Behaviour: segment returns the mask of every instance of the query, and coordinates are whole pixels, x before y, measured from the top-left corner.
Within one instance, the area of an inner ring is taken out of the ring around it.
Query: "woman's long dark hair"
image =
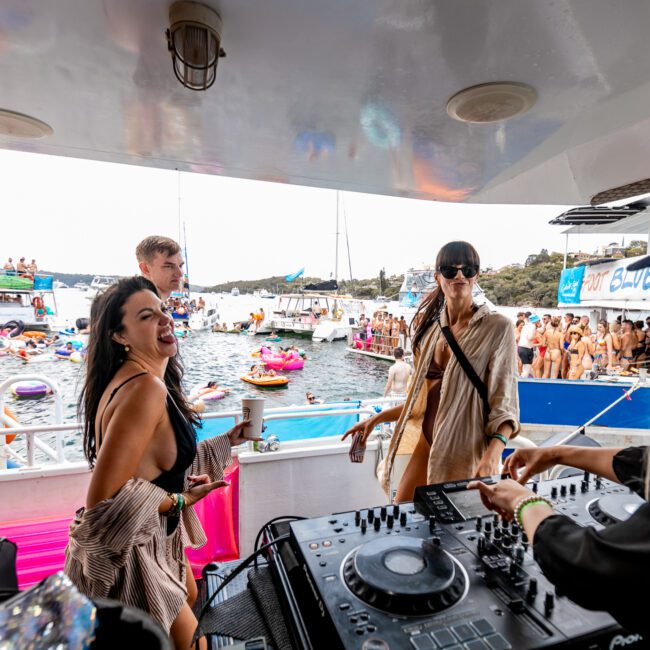
[[[124,346],[113,340],[113,335],[123,330],[124,305],[132,295],[141,291],[148,290],[157,295],[157,291],[153,283],[139,275],[121,280],[102,293],[97,295],[92,304],[90,318],[90,332],[86,360],[87,368],[85,382],[79,397],[78,406],[79,419],[83,421],[84,451],[90,467],[94,466],[98,452],[95,441],[95,428],[97,413],[100,401],[107,387],[126,359]],[[191,409],[182,391],[181,385],[183,374],[183,369],[177,354],[168,360],[163,383],[185,417],[193,424],[199,423],[199,417]]]
[[[418,348],[423,336],[439,317],[445,303],[444,294],[438,285],[432,293],[423,300],[414,317],[412,323],[415,331],[412,337],[412,347],[414,351]],[[461,241],[452,241],[443,246],[438,253],[436,260],[436,272],[441,266],[458,265],[472,265],[480,267],[480,258],[475,248],[467,242]]]

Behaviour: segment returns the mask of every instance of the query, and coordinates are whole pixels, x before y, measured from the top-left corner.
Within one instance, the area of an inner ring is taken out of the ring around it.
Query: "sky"
[[[335,268],[336,191],[186,173],[44,155],[0,150],[0,261],[10,257],[36,258],[39,268],[55,272],[122,275],[138,272],[133,250],[141,239],[154,233],[179,239],[179,223],[185,223],[190,283],[206,286],[229,281],[248,280],[292,273],[304,267],[306,275],[329,278]],[[523,263],[528,255],[544,249],[563,252],[566,243],[561,227],[548,225],[550,220],[571,206],[479,205],[441,203],[347,192],[340,192],[339,278],[350,279],[346,237],[346,221],[353,278],[375,277],[383,267],[389,276],[434,261],[438,249],[448,241],[460,239],[472,242],[480,253],[482,267],[498,268],[511,263]],[[598,245],[615,241],[615,236],[574,235],[569,239],[569,249],[593,252]]]

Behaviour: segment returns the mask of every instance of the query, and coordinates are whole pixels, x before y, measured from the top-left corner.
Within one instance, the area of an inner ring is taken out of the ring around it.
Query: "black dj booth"
[[[466,490],[467,480],[417,488],[414,504],[380,506],[308,519],[282,519],[264,527],[259,544],[265,544],[263,564],[240,573],[230,585],[227,599],[219,592],[221,603],[209,609],[209,628],[212,648],[224,647],[241,639],[256,639],[240,646],[249,650],[277,649],[444,650],[518,650],[556,648],[590,650],[649,647],[640,636],[626,631],[606,612],[585,610],[558,592],[539,569],[524,531],[484,509],[477,490]],[[555,510],[586,526],[600,528],[625,519],[642,500],[618,484],[583,473],[534,484],[535,491],[553,502]],[[213,593],[225,579],[218,571],[207,574],[208,591]]]

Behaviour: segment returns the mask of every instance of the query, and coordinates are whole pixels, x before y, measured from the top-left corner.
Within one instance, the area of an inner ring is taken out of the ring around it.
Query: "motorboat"
[[[50,332],[57,317],[57,308],[53,276],[39,273],[33,276],[18,276],[0,271],[0,325],[13,323],[19,325],[17,334],[22,334],[22,330]]]
[[[204,307],[195,310],[191,312],[187,321],[189,329],[196,331],[211,331],[214,325],[218,324],[220,321],[219,311],[216,303],[212,304],[209,300]]]

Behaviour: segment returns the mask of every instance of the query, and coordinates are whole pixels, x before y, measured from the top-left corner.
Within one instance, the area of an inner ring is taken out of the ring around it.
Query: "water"
[[[309,391],[326,402],[346,399],[382,397],[390,363],[346,352],[344,341],[330,343],[314,343],[308,338],[283,336],[282,342],[267,345],[284,347],[293,344],[305,351],[307,359],[303,369],[286,373],[290,380],[287,388],[268,390],[247,384],[238,379],[258,360],[250,354],[264,344],[264,337],[206,332],[194,332],[180,344],[180,354],[185,370],[185,385],[188,393],[195,385],[212,380],[232,390],[223,400],[206,402],[206,412],[239,410],[241,397],[250,396],[265,396],[267,408],[306,404],[305,393]],[[41,374],[57,381],[63,398],[65,421],[77,421],[76,400],[84,379],[85,366],[65,360],[44,359],[25,365],[13,357],[1,357],[0,362],[0,381],[14,374]],[[34,400],[17,400],[9,393],[5,393],[6,403],[22,424],[54,422],[54,399],[50,397]],[[262,306],[269,312],[272,301],[243,296],[218,299],[222,323],[244,319],[249,312]],[[57,301],[61,318],[73,323],[76,318],[88,315],[90,303],[83,292],[71,289],[57,292]],[[71,461],[83,458],[80,434],[66,434],[66,455]]]

